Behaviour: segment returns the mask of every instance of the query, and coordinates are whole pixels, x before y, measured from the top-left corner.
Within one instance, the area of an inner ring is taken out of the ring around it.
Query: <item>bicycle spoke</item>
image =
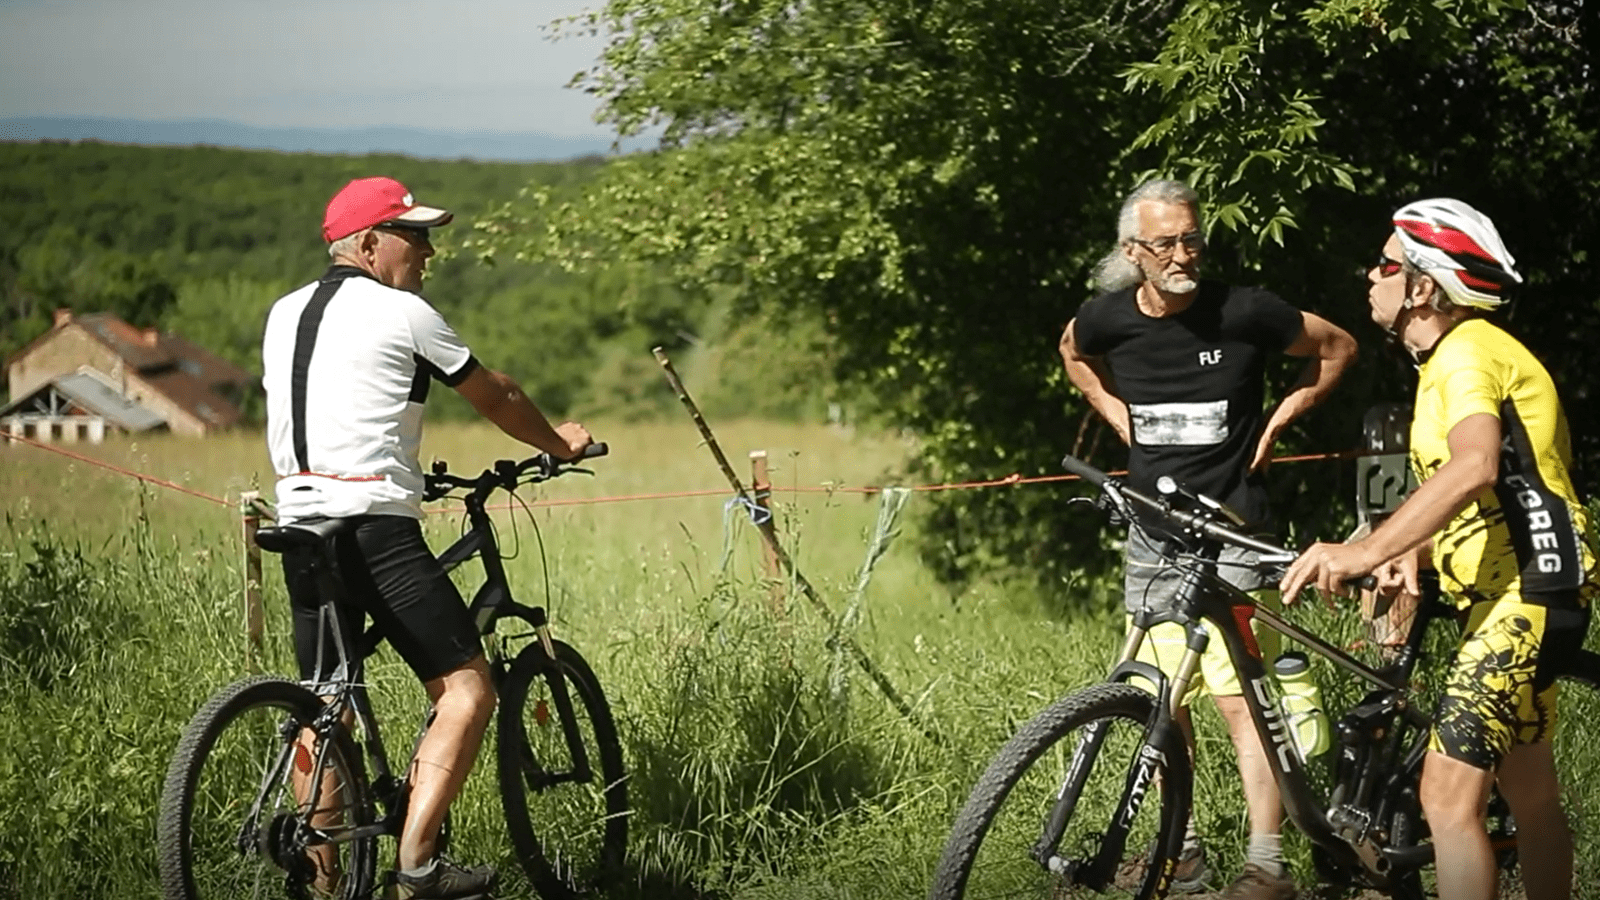
[[[203,712],[184,744],[163,801],[164,810],[188,809],[187,819],[164,813],[163,862],[170,895],[189,900],[332,897],[352,898],[361,893],[371,864],[371,840],[350,841],[350,829],[371,822],[360,807],[366,792],[359,771],[351,769],[349,751],[326,747],[303,730],[318,702],[292,684],[267,681],[238,689],[229,702]],[[182,822],[180,831],[170,831],[171,824]]]
[[[585,892],[611,876],[622,860],[627,821],[626,790],[618,741],[597,680],[575,651],[557,642],[557,661],[553,666],[536,645],[520,656],[503,701],[498,735],[501,790],[510,833],[526,871],[547,899]],[[559,689],[566,692],[569,703],[560,702]],[[558,681],[549,677],[552,669],[561,673]]]

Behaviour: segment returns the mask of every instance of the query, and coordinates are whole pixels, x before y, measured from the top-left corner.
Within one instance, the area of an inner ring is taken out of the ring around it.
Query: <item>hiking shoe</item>
[[[396,900],[486,900],[497,879],[497,872],[490,866],[464,867],[441,856],[436,858],[421,874],[409,874],[404,871],[395,871],[392,897]]]
[[[1175,868],[1172,881],[1168,890],[1170,894],[1184,894],[1201,893],[1209,890],[1212,874],[1202,845],[1192,853],[1181,856]],[[1148,857],[1154,852],[1153,848],[1143,856],[1127,860],[1119,868],[1113,879],[1113,885],[1122,890],[1135,890],[1142,884],[1146,874]]]
[[[1289,876],[1287,871],[1281,876],[1275,876],[1253,863],[1246,863],[1240,875],[1223,894],[1224,900],[1295,900],[1298,896],[1293,880]]]
[[[1174,872],[1169,892],[1181,894],[1206,892],[1209,888],[1212,877],[1212,871],[1209,867],[1203,847],[1197,847],[1193,853],[1180,857]]]

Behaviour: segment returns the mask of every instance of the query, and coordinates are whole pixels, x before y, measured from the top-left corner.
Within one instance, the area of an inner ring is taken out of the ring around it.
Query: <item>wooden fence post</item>
[[[752,469],[753,504],[760,510],[755,515],[770,519],[772,515],[771,490],[768,468],[768,458],[766,450],[756,450],[749,453]],[[772,547],[762,541],[763,571],[769,585],[769,603],[773,615],[781,618],[784,614],[785,599],[780,566]]]
[[[798,596],[812,605],[823,619],[834,626],[827,643],[828,649],[840,648],[858,664],[902,717],[917,727],[935,744],[943,745],[943,737],[924,721],[894,687],[887,677],[851,636],[840,632],[836,617],[780,544],[771,518],[756,523],[758,531],[778,561],[780,570],[797,591]],[[739,500],[747,504],[752,503],[749,495],[695,403],[687,391],[665,352],[660,346],[652,350],[671,386],[698,429],[708,449]]]
[[[247,639],[247,653],[246,664],[249,672],[256,673],[262,671],[264,631],[264,611],[261,592],[262,567],[260,549],[255,539],[260,522],[259,492],[247,491],[241,495],[242,530],[244,558],[244,621]]]

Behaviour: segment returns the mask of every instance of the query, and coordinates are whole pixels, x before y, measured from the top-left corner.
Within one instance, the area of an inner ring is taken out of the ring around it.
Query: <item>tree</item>
[[[1545,360],[1560,387],[1573,428],[1580,470],[1595,471],[1600,453],[1600,419],[1590,402],[1600,382],[1588,367],[1571,365],[1600,334],[1592,248],[1600,245],[1600,165],[1594,160],[1600,113],[1593,85],[1600,12],[1581,3],[1413,2],[1354,1],[1312,5],[1295,14],[1265,2],[1190,2],[1172,26],[1171,37],[1154,60],[1129,67],[1129,86],[1163,97],[1163,113],[1134,144],[1135,153],[1153,153],[1152,167],[1192,179],[1211,200],[1216,218],[1235,229],[1240,259],[1261,281],[1349,326],[1358,336],[1378,337],[1366,320],[1365,284],[1348,275],[1364,266],[1384,237],[1389,214],[1409,200],[1436,195],[1463,198],[1492,216],[1515,254],[1528,283],[1503,321]],[[1369,362],[1335,398],[1335,415],[1319,415],[1302,434],[1306,449],[1350,445],[1357,414],[1373,399],[1409,399],[1416,380],[1396,351],[1368,351]],[[1276,489],[1289,497],[1317,495],[1318,471],[1302,468],[1277,479]],[[1278,145],[1255,123],[1257,110],[1286,109]]]
[[[59,224],[17,251],[15,270],[6,278],[5,303],[0,308],[0,357],[7,357],[49,328],[54,308],[69,308],[82,312],[109,312],[139,327],[155,326],[176,300],[176,290],[158,263],[145,256],[98,247],[67,226]]]
[[[605,99],[604,116],[628,133],[655,124],[663,128],[662,150],[609,164],[576,201],[511,204],[485,228],[486,247],[516,247],[578,268],[622,257],[666,266],[689,291],[732,289],[744,304],[814,310],[840,345],[839,374],[870,386],[892,421],[926,436],[920,475],[939,478],[1056,472],[1062,451],[1096,444],[1086,405],[1067,388],[1054,349],[1062,325],[1089,294],[1089,264],[1111,246],[1116,205],[1129,188],[1155,172],[1192,179],[1206,199],[1213,274],[1267,284],[1300,305],[1352,326],[1365,318],[1356,268],[1381,241],[1386,213],[1417,194],[1460,192],[1506,220],[1508,233],[1556,239],[1529,252],[1532,284],[1575,287],[1594,234],[1593,205],[1565,216],[1565,237],[1518,214],[1600,191],[1593,174],[1592,13],[1557,3],[1524,6],[1484,0],[1332,0],[1300,7],[1263,0],[1044,3],[1031,0],[822,0],[799,4],[774,0],[614,0],[581,24],[613,34],[600,66],[577,81]],[[1103,567],[1091,517],[1066,513],[1058,491],[944,493],[936,501],[931,558],[953,579],[993,563],[1027,566],[1053,581]],[[1361,408],[1404,390],[1402,369],[1379,362],[1291,438],[1304,449],[1341,449],[1354,443]],[[1592,303],[1575,303],[1564,323],[1595,336]],[[1328,473],[1301,469],[1280,481],[1288,488]],[[1119,460],[1102,438],[1099,462]],[[1288,519],[1309,510],[1289,496]]]

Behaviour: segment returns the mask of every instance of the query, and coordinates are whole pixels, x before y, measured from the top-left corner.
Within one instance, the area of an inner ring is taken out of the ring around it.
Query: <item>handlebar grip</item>
[[[517,471],[526,471],[531,468],[537,467],[546,472],[550,472],[562,466],[570,466],[587,459],[602,457],[609,454],[609,447],[607,443],[597,442],[588,446],[578,456],[568,459],[562,459],[548,452],[539,454],[523,461]]]
[[[1103,486],[1108,478],[1106,473],[1095,468],[1083,461],[1068,453],[1062,460],[1062,464],[1065,469],[1098,487]]]

